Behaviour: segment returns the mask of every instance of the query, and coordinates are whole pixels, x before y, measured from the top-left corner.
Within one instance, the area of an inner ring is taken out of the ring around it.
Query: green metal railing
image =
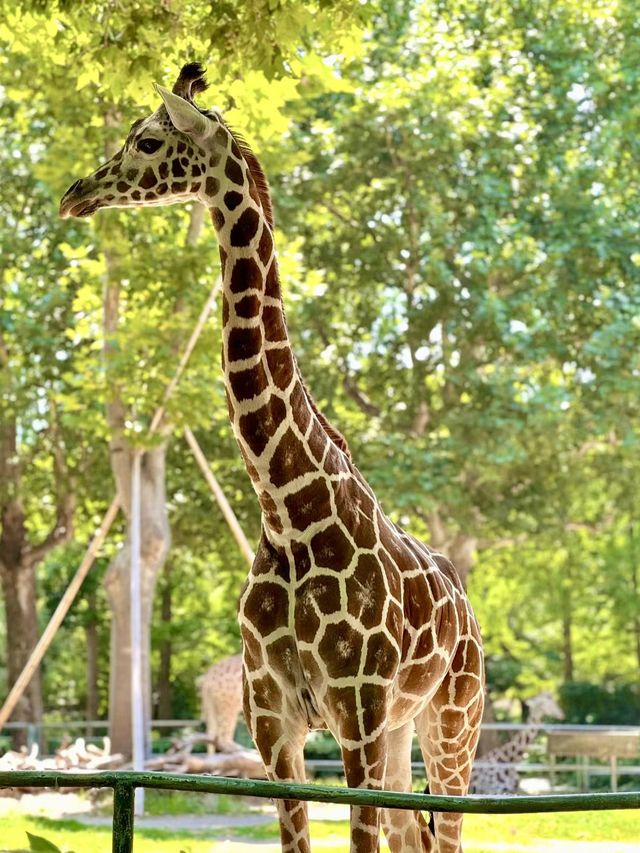
[[[255,780],[150,772],[107,771],[88,773],[53,771],[0,771],[0,788],[46,787],[51,788],[112,788],[114,792],[112,853],[131,853],[133,846],[134,822],[134,793],[136,788],[180,790],[195,792],[240,795],[274,799],[292,799],[354,805],[365,805],[426,811],[503,814],[555,812],[640,808],[640,792],[508,797],[459,797],[343,788],[315,785],[301,785]]]

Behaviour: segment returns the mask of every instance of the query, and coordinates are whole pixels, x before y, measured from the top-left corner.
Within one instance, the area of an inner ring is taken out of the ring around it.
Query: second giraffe
[[[76,181],[61,201],[61,216],[84,217],[106,207],[133,207],[198,201],[208,206],[217,235],[223,273],[223,371],[231,424],[262,509],[262,534],[254,564],[240,596],[239,618],[243,644],[244,714],[270,779],[304,782],[303,746],[309,730],[328,727],[340,745],[349,787],[411,791],[411,743],[415,726],[432,794],[464,795],[468,788],[483,709],[483,656],[479,628],[457,573],[447,558],[429,549],[389,520],[368,483],[353,464],[346,442],[319,411],[302,380],[287,333],[274,242],[274,220],[268,185],[255,155],[215,110],[199,109],[193,98],[206,88],[201,65],[185,64],[171,92],[157,86],[162,103],[154,113],[134,123],[121,151],[86,178]],[[382,823],[391,852],[461,851],[462,814],[437,813],[429,825],[419,812],[382,809]],[[295,800],[278,801],[283,853],[308,853],[310,846],[306,804]],[[374,853],[379,850],[380,816],[377,808],[353,806],[350,820],[351,853]]]

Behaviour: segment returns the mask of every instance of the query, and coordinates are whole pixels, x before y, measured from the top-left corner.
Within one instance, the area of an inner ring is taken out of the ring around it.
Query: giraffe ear
[[[207,138],[212,132],[212,122],[193,105],[181,97],[171,92],[158,84],[155,85],[156,90],[162,99],[172,122],[177,129],[190,136],[202,140]]]

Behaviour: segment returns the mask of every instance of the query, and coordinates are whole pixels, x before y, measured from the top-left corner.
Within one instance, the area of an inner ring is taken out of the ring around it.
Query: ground
[[[640,830],[640,813],[636,811],[508,816],[469,815],[465,820],[465,853],[632,853],[640,853]],[[229,853],[280,853],[275,817],[275,807],[271,802],[254,800],[240,804],[230,798],[221,804],[233,813],[221,814],[149,814],[136,819],[136,853]],[[51,839],[63,849],[84,853],[90,849],[96,853],[108,853],[111,845],[110,829],[111,825],[110,808],[103,806],[97,815],[93,802],[84,795],[46,792],[17,799],[6,797],[0,799],[0,818],[3,828],[0,839],[1,850],[14,850],[26,842],[25,830]],[[348,806],[310,803],[314,853],[328,853],[346,846]],[[156,811],[173,802],[170,798],[157,800],[147,792],[149,811]]]

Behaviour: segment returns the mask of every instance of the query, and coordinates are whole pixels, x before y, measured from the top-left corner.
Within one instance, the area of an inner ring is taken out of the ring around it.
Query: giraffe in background
[[[215,744],[208,744],[208,752],[212,753],[216,750],[222,752],[233,752],[243,748],[233,740],[238,717],[242,709],[242,654],[237,654],[222,659],[211,666],[202,677],[200,685],[202,712],[205,720],[207,736],[215,739]]]
[[[526,729],[518,732],[506,742],[482,755],[480,759],[481,763],[504,763],[504,766],[492,767],[476,766],[473,770],[469,792],[480,795],[514,795],[518,792],[519,778],[518,770],[512,766],[523,758],[539,734],[539,729]],[[564,713],[550,693],[545,691],[527,702],[529,713],[527,722],[534,726],[541,725],[545,717],[562,720]]]
[[[253,152],[226,124],[219,112],[198,109],[193,98],[206,87],[200,65],[184,65],[172,91],[157,87],[163,102],[157,111],[133,125],[122,150],[88,177],[75,182],[61,201],[61,216],[90,216],[102,207],[133,207],[199,200],[209,208],[218,239],[223,275],[223,371],[231,424],[262,509],[262,534],[254,564],[240,596],[239,615],[243,643],[244,710],[247,723],[271,779],[304,782],[303,746],[309,730],[328,727],[340,744],[348,786],[357,788],[411,790],[410,746],[415,725],[425,763],[430,790],[435,794],[466,794],[482,716],[484,669],[480,632],[465,591],[451,563],[398,527],[385,515],[373,491],[353,463],[346,442],[319,411],[302,380],[288,337],[275,252],[273,211],[266,179]],[[420,812],[382,809],[382,822],[391,851],[460,851],[462,814],[437,813],[429,825]],[[278,806],[283,853],[308,853],[310,846],[306,803],[281,799]],[[373,807],[351,807],[351,852],[373,853],[379,849],[380,811]]]

